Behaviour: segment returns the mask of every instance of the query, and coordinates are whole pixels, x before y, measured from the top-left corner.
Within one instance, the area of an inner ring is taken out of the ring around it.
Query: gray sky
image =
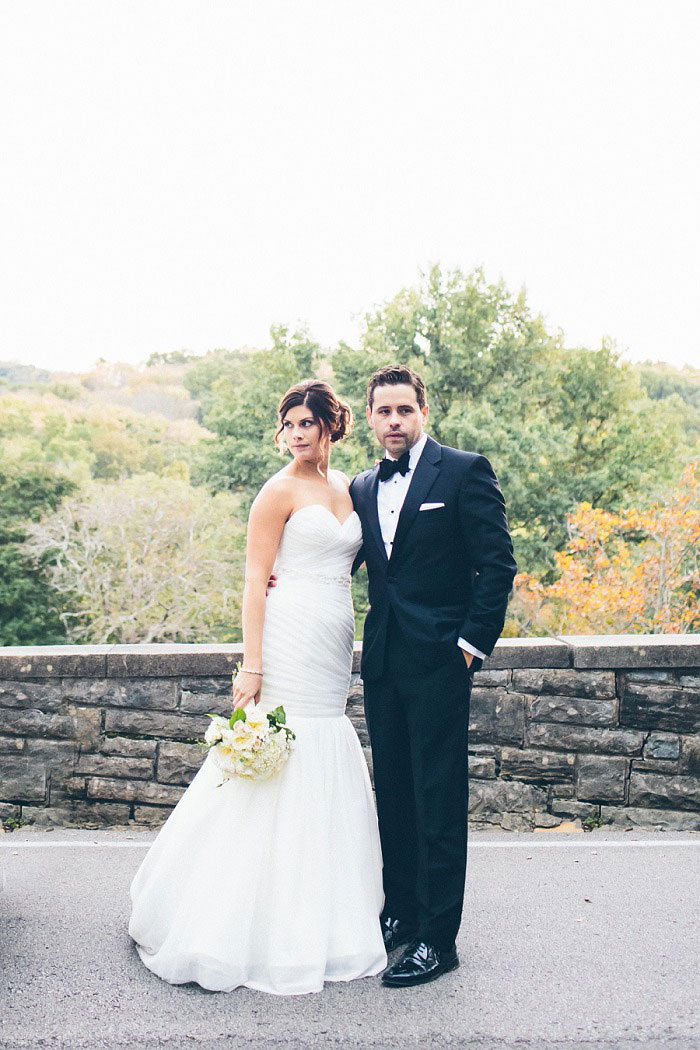
[[[604,335],[615,338],[630,358],[700,363],[700,231],[698,193],[700,106],[700,6],[693,0],[293,0],[33,0],[0,9],[1,166],[0,175],[0,356],[55,369],[86,369],[99,357],[137,362],[154,352],[266,343],[271,322],[305,320],[323,344],[357,340],[359,315],[405,286],[433,262],[485,269],[487,278],[527,287],[530,304],[573,343],[596,346]]]

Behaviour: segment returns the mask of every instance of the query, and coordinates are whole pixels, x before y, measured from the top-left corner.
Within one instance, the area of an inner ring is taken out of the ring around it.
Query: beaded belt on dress
[[[284,568],[279,568],[276,573],[280,579],[286,576],[312,580],[317,580],[324,583],[349,586],[351,581],[351,574],[330,575],[306,569]]]

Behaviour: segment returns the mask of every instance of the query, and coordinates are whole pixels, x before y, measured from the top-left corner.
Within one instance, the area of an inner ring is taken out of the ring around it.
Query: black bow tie
[[[409,469],[409,452],[407,449],[397,461],[386,457],[379,462],[379,481],[385,481],[392,477],[395,473],[399,472],[405,476]]]

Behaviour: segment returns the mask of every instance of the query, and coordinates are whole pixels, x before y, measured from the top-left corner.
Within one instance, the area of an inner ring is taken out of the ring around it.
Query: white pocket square
[[[430,510],[442,508],[446,505],[442,502],[436,502],[432,503],[423,503],[418,510],[423,511]]]

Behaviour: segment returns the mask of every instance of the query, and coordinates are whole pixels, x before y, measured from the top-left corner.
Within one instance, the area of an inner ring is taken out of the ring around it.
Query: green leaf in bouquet
[[[238,721],[246,721],[246,716],[244,708],[234,708],[233,712],[229,720],[229,728],[233,728],[234,724]]]
[[[286,715],[283,706],[280,705],[270,712],[268,712],[267,716],[270,726],[274,728],[285,723],[286,719]]]

